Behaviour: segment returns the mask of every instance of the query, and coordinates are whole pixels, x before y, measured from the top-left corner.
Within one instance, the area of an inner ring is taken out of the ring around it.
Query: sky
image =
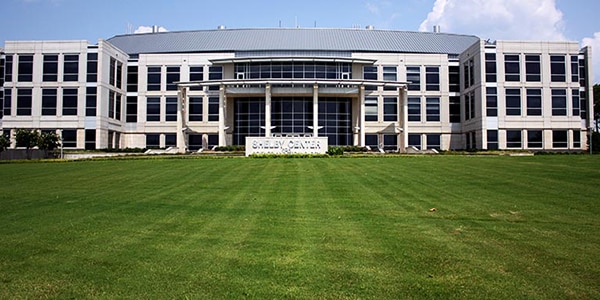
[[[561,40],[576,41],[582,46],[591,45],[593,50],[594,82],[600,84],[600,22],[597,18],[600,11],[600,0],[342,0],[338,1],[326,0],[251,0],[68,0],[0,0],[0,47],[8,40],[87,40],[92,43],[121,34],[149,31],[152,25],[159,25],[162,31],[172,31],[214,29],[221,25],[231,28],[272,28],[276,27],[295,28],[363,28],[369,24],[378,29],[417,31],[431,31],[434,25],[440,25],[442,32],[475,35],[485,39],[496,40]]]

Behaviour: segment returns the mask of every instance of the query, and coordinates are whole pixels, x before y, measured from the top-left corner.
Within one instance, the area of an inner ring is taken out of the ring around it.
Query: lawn
[[[237,299],[242,298],[299,299],[600,299],[600,156],[578,155],[507,157],[446,156],[350,158],[280,159],[225,158],[221,159],[146,159],[0,164],[0,299],[83,299]]]

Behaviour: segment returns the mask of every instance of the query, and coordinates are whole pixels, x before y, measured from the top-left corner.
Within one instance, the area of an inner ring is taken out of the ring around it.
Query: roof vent
[[[152,33],[158,33],[159,31],[159,26],[157,25],[153,25],[152,28]]]
[[[376,28],[372,25],[368,25],[364,28],[366,29],[369,30],[373,30]]]
[[[433,28],[433,32],[436,33],[440,33],[440,25],[434,25]]]
[[[226,26],[224,25],[220,25],[216,28],[219,30],[225,30],[226,28]]]

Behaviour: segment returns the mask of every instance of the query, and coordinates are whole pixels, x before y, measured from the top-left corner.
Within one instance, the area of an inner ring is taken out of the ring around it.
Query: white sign
[[[246,137],[246,141],[245,152],[246,156],[254,154],[277,154],[281,155],[290,154],[325,154],[328,149],[328,137]]]

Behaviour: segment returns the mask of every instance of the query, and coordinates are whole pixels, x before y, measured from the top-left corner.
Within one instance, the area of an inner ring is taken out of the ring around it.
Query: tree
[[[36,130],[18,129],[15,136],[16,142],[16,146],[19,147],[25,147],[26,149],[30,149],[36,146],[37,146],[39,139],[40,136],[38,131]]]
[[[59,146],[59,138],[57,134],[53,132],[44,132],[39,135],[37,146],[42,150],[53,150],[57,147]]]
[[[1,152],[7,149],[10,145],[10,140],[8,136],[4,135],[0,135],[0,152]]]

